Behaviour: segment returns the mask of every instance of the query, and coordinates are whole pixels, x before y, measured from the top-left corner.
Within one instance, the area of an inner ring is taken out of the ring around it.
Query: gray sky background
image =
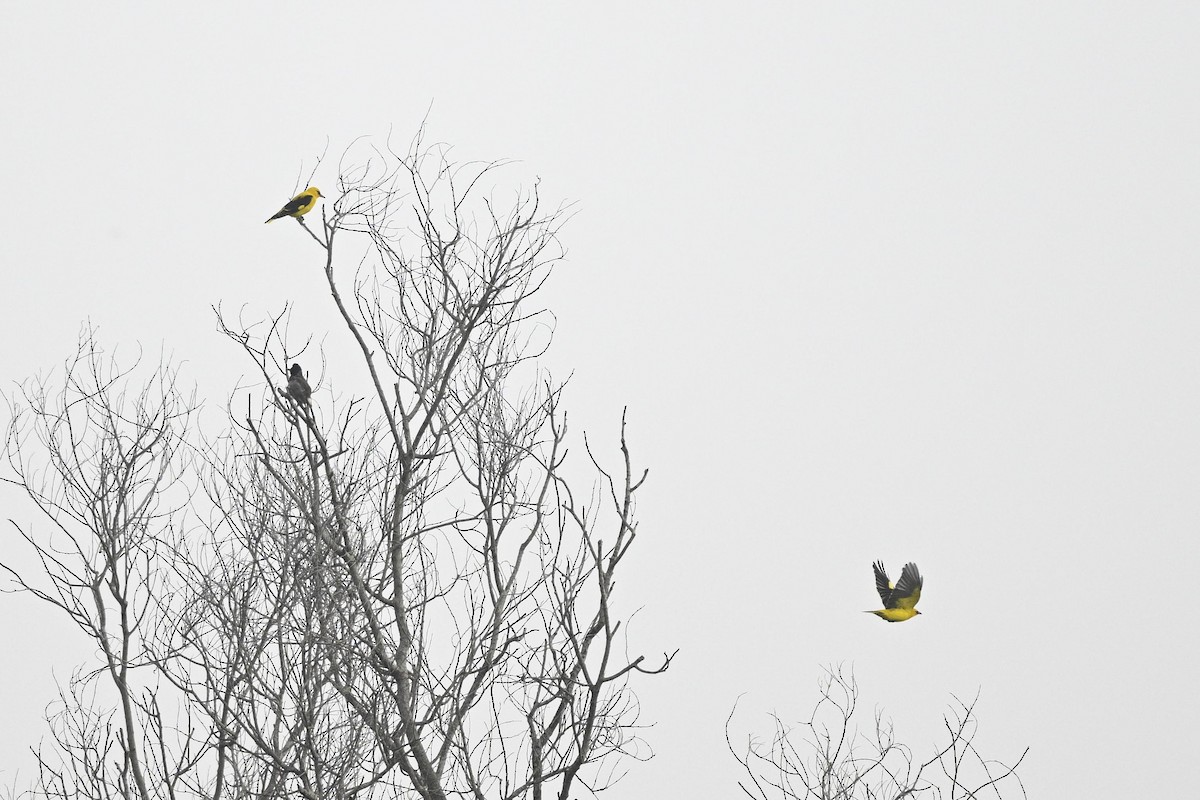
[[[578,203],[563,238],[570,251],[547,295],[559,321],[551,368],[574,372],[568,402],[575,428],[610,442],[626,404],[635,459],[652,471],[641,501],[641,535],[619,592],[626,609],[638,607],[629,647],[650,656],[680,647],[675,668],[638,689],[656,758],[632,769],[611,797],[736,797],[737,768],[725,750],[723,721],[742,692],[736,731],[769,733],[768,710],[798,721],[812,707],[822,664],[854,665],[868,709],[881,705],[919,755],[930,747],[951,694],[980,697],[981,748],[1004,759],[1032,746],[1023,774],[1031,797],[1176,797],[1194,785],[1199,708],[1195,570],[1200,513],[1197,213],[1200,209],[1200,5],[1094,2],[754,4],[496,4],[436,9],[398,4],[204,4],[202,12],[6,3],[0,35],[0,194],[3,372],[14,381],[61,364],[88,317],[120,352],[170,350],[215,409],[248,368],[215,330],[212,303],[263,315],[293,301],[293,324],[343,337],[325,308],[319,254],[294,223],[262,224],[329,147],[313,183],[333,188],[337,155],[361,134],[407,143],[429,107],[430,138],[451,143],[460,159],[518,159],[496,184],[505,191],[539,175],[546,196]],[[0,784],[31,768],[23,749],[42,735],[41,711],[88,650],[62,621],[26,598],[0,595]],[[927,577],[919,620],[890,626],[860,612],[877,606],[869,563],[881,557],[893,571],[913,559]],[[1,518],[34,516],[3,493]],[[0,535],[0,555],[15,557],[12,529]],[[324,380],[350,382],[332,364]]]

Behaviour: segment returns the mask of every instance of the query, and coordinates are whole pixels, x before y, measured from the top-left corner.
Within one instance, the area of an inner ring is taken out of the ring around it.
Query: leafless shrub
[[[819,684],[820,699],[808,721],[794,726],[774,716],[775,730],[766,744],[751,735],[743,745],[735,745],[729,729],[736,706],[725,729],[729,748],[746,773],[746,779],[738,783],[745,795],[756,800],[901,800],[905,798],[949,798],[953,800],[990,796],[1001,797],[1001,790],[1015,789],[1024,798],[1024,790],[1016,771],[1028,752],[1027,748],[1010,766],[984,757],[974,745],[978,721],[975,712],[978,696],[965,703],[955,697],[955,704],[943,718],[947,739],[923,760],[910,747],[898,741],[891,721],[877,710],[865,730],[859,728],[859,689],[853,675],[839,667],[827,669]]]

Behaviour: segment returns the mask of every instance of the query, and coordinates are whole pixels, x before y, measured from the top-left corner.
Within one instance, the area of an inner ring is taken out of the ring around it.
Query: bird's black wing
[[[883,564],[880,560],[873,563],[876,586],[877,590],[885,607],[888,608],[894,607],[890,604],[893,590]]]
[[[313,198],[304,192],[289,201],[281,210],[280,214],[293,214],[303,207],[311,203]]]
[[[893,605],[888,607],[913,608],[919,600],[923,582],[922,578],[915,563],[909,562],[904,567],[895,588],[892,593],[892,599]]]
[[[266,221],[269,222],[289,215],[293,215],[298,209],[302,207],[306,200],[305,195],[298,195],[286,203],[280,210]]]

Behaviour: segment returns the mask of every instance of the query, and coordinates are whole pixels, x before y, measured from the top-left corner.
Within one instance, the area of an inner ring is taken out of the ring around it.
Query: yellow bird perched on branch
[[[318,198],[323,197],[317,187],[309,187],[291,199],[275,214],[266,221],[267,223],[284,216],[299,218],[310,211],[315,205]]]
[[[884,606],[881,610],[868,611],[889,622],[900,622],[908,620],[921,613],[914,608],[920,598],[923,580],[915,563],[909,562],[904,566],[899,581],[894,585],[890,582],[882,562],[878,561],[873,564],[876,586]]]

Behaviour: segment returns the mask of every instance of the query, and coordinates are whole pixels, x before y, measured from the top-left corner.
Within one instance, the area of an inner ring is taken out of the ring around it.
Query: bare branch
[[[943,719],[948,739],[929,759],[918,763],[909,747],[895,740],[891,723],[877,711],[870,729],[864,732],[857,725],[859,689],[852,674],[839,667],[829,667],[819,683],[820,699],[808,721],[793,728],[774,716],[775,730],[767,745],[751,735],[743,745],[736,745],[730,731],[737,703],[726,720],[726,743],[747,776],[739,785],[745,795],[758,800],[840,800],[921,797],[976,798],[986,789],[1001,798],[1000,790],[1015,786],[1021,797],[1026,796],[1016,770],[1028,752],[1027,748],[1011,766],[981,756],[974,743],[977,720],[974,711],[978,696],[967,704],[955,698],[958,707]],[[939,782],[925,773],[934,764],[940,765],[945,782]]]

